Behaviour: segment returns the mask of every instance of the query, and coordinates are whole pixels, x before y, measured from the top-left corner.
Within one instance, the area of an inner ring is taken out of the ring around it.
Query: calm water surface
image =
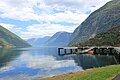
[[[104,66],[109,65],[116,64],[116,62],[113,56],[109,56],[91,55],[84,55],[86,54],[80,55],[74,55],[58,56],[57,53],[57,48],[53,47],[40,47],[38,48],[23,48],[5,49],[0,49],[0,80],[35,80],[39,78],[47,77],[61,74],[73,71],[83,70],[91,68]]]

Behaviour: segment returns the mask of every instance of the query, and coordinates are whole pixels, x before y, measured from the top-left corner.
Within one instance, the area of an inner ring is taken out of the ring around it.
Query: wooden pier
[[[78,47],[62,47],[58,48],[58,55],[61,55],[61,49],[65,50],[64,51],[64,54],[63,55],[76,53],[78,51]],[[70,50],[70,53],[67,53],[67,50]],[[75,52],[72,51],[75,50]]]
[[[120,65],[120,47],[59,47],[58,49],[58,53],[59,57],[61,55],[76,54],[89,54],[90,51],[94,52],[93,53],[93,55],[111,55],[115,56],[115,57]],[[62,50],[63,53],[61,53]],[[68,53],[68,51],[69,51],[69,52]]]

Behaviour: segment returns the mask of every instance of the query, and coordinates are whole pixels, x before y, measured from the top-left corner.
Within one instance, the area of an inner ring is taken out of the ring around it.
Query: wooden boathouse
[[[120,65],[120,47],[59,47],[58,50],[58,54],[59,56],[64,55],[75,54],[79,54],[77,55],[82,54],[90,54],[88,53],[95,55],[111,55],[115,56],[115,57],[119,63]]]

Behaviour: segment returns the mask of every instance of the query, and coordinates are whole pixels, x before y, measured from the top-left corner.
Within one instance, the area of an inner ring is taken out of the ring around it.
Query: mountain
[[[71,45],[75,45],[80,44],[94,37],[96,36],[94,35],[98,35],[97,34],[105,32],[110,29],[116,26],[119,26],[120,24],[120,0],[113,0],[107,3],[102,7],[95,11],[91,14],[90,15],[83,23],[80,23],[82,24],[78,26],[73,33],[70,40],[71,40],[69,44],[71,47]]]
[[[23,40],[19,37],[5,28],[0,25],[0,46],[3,47],[10,47],[14,46],[19,47],[26,47],[30,46],[27,42]]]
[[[65,32],[58,32],[52,36],[46,43],[45,45],[48,46],[63,46],[67,45],[70,39],[71,33]]]
[[[116,27],[115,27],[103,33],[98,34],[93,38],[92,38],[86,42],[82,44],[81,45],[87,46],[85,45],[89,46],[87,45],[92,46],[90,45],[95,46],[120,46],[120,26]]]
[[[45,36],[47,37],[40,38],[36,38],[28,39],[27,42],[33,46],[44,46],[45,42],[51,37],[49,36]]]

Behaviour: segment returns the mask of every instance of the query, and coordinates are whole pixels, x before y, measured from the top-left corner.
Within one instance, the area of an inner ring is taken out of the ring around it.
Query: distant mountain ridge
[[[31,46],[29,44],[18,36],[8,30],[0,25],[0,46],[3,47],[11,47],[9,46],[13,47],[11,46],[20,47],[26,47]]]
[[[67,32],[63,31],[61,31],[54,34],[54,35],[50,37],[51,36],[46,36],[42,38],[36,38],[28,39],[27,42],[33,46],[35,47],[44,46],[64,46],[68,44],[70,39],[70,37],[72,33]]]
[[[68,44],[72,33],[67,32],[63,31],[55,33],[46,43],[45,46],[64,46]]]
[[[113,0],[107,3],[102,7],[99,9],[95,11],[82,23],[81,24],[81,25],[76,28],[72,35],[70,40],[72,40],[69,42],[69,46],[80,44],[85,42],[90,39],[95,37],[97,34],[105,32],[112,28],[116,26],[119,26],[120,24],[120,0]]]
[[[50,37],[51,36],[45,36],[47,37],[40,38],[36,38],[28,39],[27,42],[33,46],[44,46],[46,42]]]

